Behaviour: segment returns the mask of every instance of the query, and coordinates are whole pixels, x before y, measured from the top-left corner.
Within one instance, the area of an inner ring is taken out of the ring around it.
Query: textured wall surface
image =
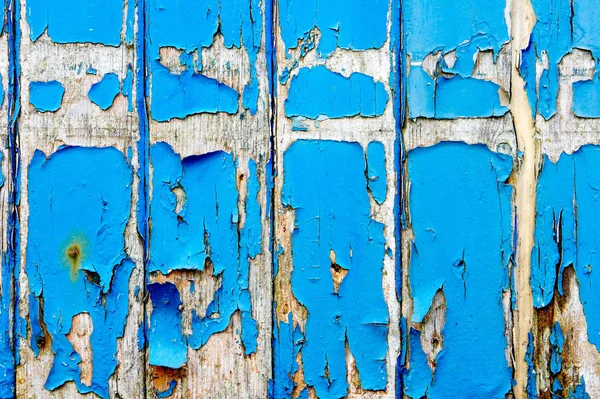
[[[0,228],[0,399],[18,398],[411,399],[600,399],[600,268],[600,10],[593,0],[345,0],[5,0],[0,7]]]

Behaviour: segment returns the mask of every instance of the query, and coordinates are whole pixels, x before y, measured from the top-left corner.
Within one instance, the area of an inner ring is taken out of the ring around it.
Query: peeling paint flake
[[[60,108],[65,91],[64,87],[60,82],[53,80],[54,81],[42,82],[38,82],[36,81],[30,82],[29,89],[29,101],[31,105],[33,105],[38,112],[55,112]]]
[[[88,93],[89,100],[99,106],[102,110],[106,110],[111,107],[116,97],[120,92],[120,82],[116,73],[107,73],[99,82],[92,85]]]
[[[193,332],[189,339],[190,347],[197,349],[204,345],[212,335],[222,332],[229,326],[234,313],[239,311],[242,319],[241,338],[247,355],[256,351],[257,327],[253,318],[248,278],[250,263],[261,251],[262,229],[258,199],[259,187],[254,160],[249,162],[248,191],[245,206],[245,224],[241,227],[238,211],[239,196],[236,184],[236,162],[230,153],[218,152],[181,159],[166,142],[153,145],[150,152],[154,173],[150,216],[152,225],[148,271],[166,274],[174,270],[190,270],[205,271],[208,264],[212,265],[213,276],[220,277],[222,282],[204,316],[193,312],[192,326]],[[149,345],[152,352],[153,343],[150,338]]]
[[[156,283],[148,285],[148,289],[152,303],[152,313],[150,319],[150,325],[148,331],[148,339],[151,344],[149,350],[149,364],[152,366],[159,366],[173,369],[177,369],[183,366],[187,360],[187,343],[182,333],[182,313],[181,311],[182,303],[179,292],[174,284],[168,283],[163,284]]]
[[[596,172],[600,166],[600,146],[585,145],[572,155],[563,154],[555,165],[546,157],[537,188],[538,192],[535,239],[535,246],[532,256],[532,266],[531,287],[534,294],[534,304],[538,309],[545,306],[552,300],[555,289],[562,296],[562,276],[565,268],[573,264],[579,287],[580,297],[586,319],[589,341],[600,349],[600,317],[597,310],[600,306],[600,298],[597,292],[597,287],[600,283],[594,270],[598,266],[596,253],[600,243],[600,231],[597,227],[600,223],[600,199],[598,195],[600,188],[600,178]]]
[[[249,71],[250,76],[244,87],[241,104],[253,115],[257,112],[259,91],[256,65],[262,36],[262,9],[260,0],[177,0],[173,1],[157,0],[149,0],[147,5],[148,31],[147,41],[150,57],[152,104],[152,118],[161,122],[176,118],[182,119],[192,114],[225,112],[231,114],[237,114],[239,93],[234,89],[221,82],[203,75],[202,50],[213,45],[216,35],[222,35],[226,49],[244,48],[248,57]],[[166,47],[173,47],[182,51],[181,65],[186,70],[179,74],[171,73],[165,65],[161,64],[160,49]],[[193,59],[195,53],[198,61]]]
[[[445,0],[409,0],[402,3],[405,46],[412,65],[408,69],[408,102],[409,116],[413,118],[424,117],[428,118],[453,119],[464,117],[482,117],[501,116],[508,112],[507,108],[500,105],[499,85],[473,76],[477,52],[492,50],[495,60],[502,46],[509,41],[508,29],[504,13],[506,6],[505,0],[494,0],[474,2],[449,2]],[[443,57],[439,58],[434,72],[427,72],[422,65],[425,58],[440,51],[443,56],[455,51],[455,61],[451,64]]]
[[[342,7],[336,0],[278,0],[279,18],[282,39],[288,51],[297,48],[301,42],[307,40],[312,30],[316,28],[321,32],[321,39],[317,51],[322,57],[327,58],[337,47],[352,50],[364,50],[382,48],[387,38],[387,20],[389,0],[373,0],[366,2],[359,0],[346,0]]]
[[[597,10],[597,3],[593,0],[531,0],[532,5],[537,21],[531,34],[529,47],[523,53],[521,68],[521,73],[527,82],[528,97],[533,109],[547,120],[556,114],[560,75],[559,66],[564,56],[577,49],[591,52],[596,63],[596,67],[592,79],[574,82],[573,87],[573,110],[577,116],[589,118],[596,118],[600,116],[600,111],[597,105],[600,64],[600,35],[597,28],[600,23],[600,14]],[[536,61],[538,64],[537,69],[542,71],[536,71]],[[535,81],[539,74],[539,81]]]
[[[301,350],[306,384],[314,388],[319,399],[346,397],[348,390],[346,356],[346,344],[355,358],[362,388],[366,390],[385,390],[388,378],[386,369],[387,341],[389,315],[382,288],[382,274],[385,242],[382,225],[371,218],[364,150],[359,143],[310,140],[300,140],[293,143],[284,154],[284,182],[282,194],[282,204],[294,210],[295,226],[292,239],[293,269],[291,283],[294,296],[307,309],[308,315],[304,329],[304,342]],[[347,270],[345,277],[336,285],[331,271],[332,267]],[[335,253],[335,265],[331,257]]]
[[[421,344],[416,332],[411,332],[410,363],[407,378],[407,394],[414,398],[503,398],[511,390],[512,372],[505,355],[506,342],[502,294],[506,289],[509,263],[512,252],[512,217],[511,206],[512,188],[506,182],[512,170],[512,157],[491,152],[485,146],[446,142],[427,148],[418,148],[408,153],[408,174],[410,181],[410,219],[414,234],[409,271],[410,287],[414,305],[412,320],[417,326],[425,320],[437,292],[441,291],[446,299],[445,324],[443,328],[443,347],[433,360],[434,369],[423,358]]]
[[[45,384],[46,389],[53,390],[72,380],[81,393],[93,392],[104,398],[108,398],[108,380],[117,367],[117,339],[122,336],[129,309],[128,298],[128,284],[134,265],[124,252],[124,239],[125,227],[130,217],[132,169],[124,155],[114,148],[65,147],[48,157],[36,150],[28,169],[28,194],[29,210],[26,267],[31,292],[41,305],[39,319],[52,340],[53,361],[51,370]],[[85,313],[89,315],[93,329],[90,338],[93,370],[90,384],[86,383],[81,376],[82,360],[68,337],[76,316]],[[32,332],[41,331],[41,326],[32,326]]]

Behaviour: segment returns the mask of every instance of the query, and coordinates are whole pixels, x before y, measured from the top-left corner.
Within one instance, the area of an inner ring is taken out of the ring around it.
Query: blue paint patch
[[[528,334],[528,344],[525,359],[528,367],[527,386],[526,384],[527,399],[538,399],[537,386],[537,375],[533,359],[534,359],[534,341],[533,336],[530,331]]]
[[[95,104],[99,106],[102,110],[106,110],[112,106],[116,97],[120,92],[120,80],[116,73],[108,73],[103,76],[102,80],[92,85],[88,93],[89,99]]]
[[[300,116],[315,119],[324,116],[331,118],[339,118],[356,116],[369,117],[381,116],[384,112],[389,98],[388,94],[383,83],[374,81],[372,77],[359,73],[352,73],[349,77],[345,77],[341,74],[331,71],[324,66],[316,66],[311,68],[302,68],[292,79],[288,96],[285,102],[285,113],[287,117],[295,117]]]
[[[435,117],[435,104],[436,82],[421,66],[412,66],[408,75],[408,99],[409,117],[414,119],[418,117],[433,118]]]
[[[156,395],[158,399],[168,398],[173,395],[175,389],[177,385],[177,382],[173,380],[174,381],[170,381],[169,386],[165,391],[156,391]]]
[[[438,119],[454,119],[460,117],[483,117],[504,116],[508,111],[508,107],[501,105],[500,99],[499,86],[493,82],[469,78],[465,79],[459,76],[454,76],[450,78],[441,77],[437,79],[435,101],[435,117]]]
[[[171,283],[160,284],[154,283],[147,286],[152,303],[152,312],[148,329],[149,363],[152,366],[160,366],[175,369],[182,367],[187,362],[187,343],[182,331],[182,302],[176,286]]]
[[[238,211],[238,193],[236,183],[236,163],[230,153],[218,152],[181,159],[167,143],[158,143],[151,148],[151,160],[154,170],[150,219],[153,227],[150,242],[149,272],[159,272],[166,274],[173,270],[193,270],[204,271],[207,264],[211,263],[213,267],[213,276],[221,278],[221,284],[204,315],[193,314],[192,325],[193,333],[189,338],[190,346],[197,349],[204,345],[212,335],[222,332],[228,327],[235,312],[240,311],[242,325],[241,338],[247,355],[256,351],[257,325],[253,317],[248,281],[250,259],[255,258],[261,251],[262,228],[258,198],[260,188],[254,161],[249,161],[248,194],[245,204],[245,224],[241,226]]]
[[[53,42],[60,43],[81,43],[85,42],[117,46],[121,44],[121,33],[123,22],[123,16],[124,0],[87,0],[83,1],[65,0],[28,0],[26,14],[30,29],[30,37],[32,41],[36,40],[46,31]]]
[[[557,321],[552,327],[550,336],[549,338],[551,351],[550,370],[553,376],[557,375],[562,369],[562,357],[564,342],[564,337],[560,325]]]
[[[30,89],[29,100],[30,104],[33,105],[38,112],[55,112],[60,108],[65,90],[61,82],[53,80],[54,81],[42,82],[30,82],[29,89]]]
[[[290,312],[287,322],[275,322],[273,330],[273,357],[274,361],[273,368],[274,378],[272,385],[270,398],[292,398],[293,393],[297,386],[292,378],[300,368],[297,362],[297,357],[301,349],[304,342],[304,337],[299,325],[295,326]]]
[[[507,290],[508,268],[512,251],[512,187],[506,183],[512,169],[512,157],[491,152],[485,146],[446,142],[427,148],[418,148],[408,153],[408,176],[411,182],[409,198],[411,222],[414,234],[412,246],[409,278],[414,307],[412,323],[421,323],[429,311],[435,294],[442,290],[446,304],[446,321],[443,330],[443,348],[436,358],[436,369],[426,386],[423,382],[431,371],[422,360],[410,366],[407,379],[412,382],[411,396],[415,398],[426,396],[430,399],[454,397],[503,398],[511,390],[512,372],[505,357],[506,341],[502,294]],[[420,350],[411,346],[411,357],[414,350]]]
[[[508,29],[504,13],[506,6],[505,0],[490,0],[483,2],[449,2],[445,0],[407,0],[402,3],[402,8],[405,44],[407,51],[411,56],[411,61],[422,61],[427,55],[440,51],[444,54],[455,50],[458,60],[454,68],[463,77],[470,77],[474,64],[473,56],[477,51],[492,50],[496,55],[505,43],[509,41]]]
[[[80,393],[93,392],[103,398],[109,397],[108,382],[117,365],[117,339],[123,336],[128,310],[128,284],[134,265],[124,252],[124,238],[125,228],[130,216],[132,169],[123,154],[114,148],[64,147],[48,158],[40,151],[36,151],[29,166],[28,175],[29,220],[26,270],[31,292],[43,305],[40,315],[52,340],[53,359],[50,373],[45,384],[45,389],[54,390],[69,381],[74,381]],[[80,381],[79,358],[67,337],[74,316],[86,312],[92,320],[93,328],[90,340],[93,357],[92,385],[88,387]]]
[[[575,262],[577,257],[576,238],[575,210],[573,205],[575,189],[575,163],[573,157],[563,156],[555,165],[545,156],[542,170],[538,179],[536,201],[536,218],[534,236],[534,245],[531,257],[531,272],[530,283],[532,291],[534,307],[539,309],[548,305],[553,299],[555,288],[562,294],[562,278],[564,269]]]
[[[298,48],[308,42],[310,47],[315,44],[311,41],[310,32],[315,28],[319,29],[321,37],[317,51],[320,56],[326,58],[337,48],[341,48],[349,50],[364,50],[381,48],[387,39],[388,14],[389,0],[375,0],[367,2],[356,0],[345,1],[342,7],[336,0],[319,1],[315,0],[278,0],[279,20],[281,36],[289,55],[289,50]]]
[[[596,117],[598,110],[588,96],[595,96],[598,89],[594,86],[599,79],[598,72],[600,64],[600,34],[597,27],[600,23],[600,13],[596,10],[597,6],[596,2],[592,0],[532,0],[532,4],[537,20],[531,35],[530,44],[524,55],[521,67],[522,75],[526,78],[529,100],[533,108],[547,120],[557,113],[557,99],[559,88],[559,65],[565,55],[571,53],[574,48],[590,51],[596,61],[596,68],[592,81],[577,82],[573,85],[578,88],[574,94],[574,110],[576,115],[586,117]],[[535,60],[543,60],[546,56],[548,60],[548,66],[543,70],[537,86],[537,97],[535,81]]]
[[[587,118],[600,118],[600,80],[596,78],[593,80],[579,81],[573,83],[573,111],[576,116]]]
[[[568,399],[591,399],[589,395],[587,394],[585,386],[585,381],[583,376],[582,375],[580,382],[580,384],[574,387],[569,391],[569,395]]]
[[[432,372],[427,360],[427,357],[421,346],[421,331],[411,328],[409,333],[410,347],[410,370],[401,370],[404,375],[403,382],[404,394],[411,398],[419,398],[423,397],[423,392],[427,392],[429,386],[432,382]]]
[[[11,310],[15,308],[11,300],[11,293],[13,290],[13,276],[8,262],[9,255],[2,253],[2,277],[0,297],[0,398],[15,398],[15,368],[14,370],[15,358],[13,355],[13,348],[12,341],[14,332],[12,330],[14,326],[12,320]],[[0,167],[0,188],[4,187],[5,178]],[[0,166],[4,160],[3,153],[0,152]]]
[[[443,76],[432,78],[420,67],[412,67],[410,72],[408,92],[409,100],[409,117],[414,118],[420,117],[442,119],[455,119],[463,117],[478,118],[502,116],[508,112],[508,107],[501,104],[500,93],[500,86],[490,81],[471,78],[463,78],[459,75],[455,75],[449,78]]]
[[[482,2],[464,2],[457,4],[442,0],[409,0],[402,3],[402,13],[406,51],[412,64],[421,62],[429,55],[440,51],[444,55],[452,51],[456,53],[456,60],[451,68],[441,59],[434,77],[428,75],[421,66],[411,65],[408,76],[408,94],[409,114],[411,118],[424,117],[428,118],[451,119],[463,117],[484,117],[504,115],[508,110],[500,104],[498,91],[499,86],[491,82],[472,77],[477,51],[493,51],[495,58],[504,44],[510,41],[504,13],[506,5],[504,0],[493,0]]]
[[[202,113],[216,113],[223,112],[235,115],[238,111],[238,92],[226,85],[206,76],[186,70],[179,74],[170,73],[168,69],[157,63],[152,69],[152,97],[151,110],[153,119],[160,122],[168,121],[174,118],[183,119],[190,115]]]
[[[382,204],[385,200],[387,195],[387,172],[385,164],[386,163],[384,143],[374,141],[369,143],[367,150],[367,166],[368,184],[369,190],[374,199],[378,204]]]
[[[385,241],[383,233],[384,226],[370,217],[370,205],[367,187],[365,155],[362,147],[357,143],[314,140],[301,140],[293,143],[284,155],[284,183],[282,193],[282,204],[295,210],[295,227],[292,238],[293,269],[291,281],[293,295],[309,312],[304,330],[305,340],[302,349],[305,383],[314,388],[319,398],[341,398],[347,394],[348,386],[346,375],[346,342],[356,361],[362,388],[368,390],[385,390],[387,381],[386,365],[388,324],[388,310],[382,291],[382,273]],[[338,288],[334,282],[334,275],[343,276]],[[335,253],[335,264],[331,259]]]
[[[239,93],[231,87],[201,74],[203,69],[202,58],[203,49],[212,46],[218,32],[223,36],[225,48],[245,48],[248,57],[249,71],[249,79],[246,83],[242,94],[242,105],[253,115],[257,112],[258,106],[259,89],[256,65],[263,31],[261,0],[222,0],[218,2],[211,0],[180,0],[169,2],[162,0],[149,0],[147,5],[148,31],[147,41],[149,50],[152,85],[152,117],[159,121],[185,117],[193,114],[222,112],[237,113]],[[160,62],[160,51],[161,47],[174,47],[183,51],[180,64],[187,69],[182,74],[171,74]],[[168,112],[163,112],[161,108],[169,105],[164,96],[168,93],[175,101]],[[197,52],[198,62],[192,61],[193,55]],[[219,96],[221,101],[213,102],[214,96]],[[158,96],[159,106],[153,107]]]
[[[597,293],[600,275],[594,272],[598,266],[596,253],[600,243],[600,231],[596,228],[600,223],[600,199],[597,194],[600,190],[600,177],[596,172],[600,166],[600,146],[585,145],[572,155],[563,154],[555,165],[546,157],[537,188],[538,194],[535,239],[535,250],[532,256],[532,265],[531,286],[534,293],[534,305],[538,308],[543,307],[551,301],[555,290],[562,296],[562,275],[565,268],[572,265],[579,284],[580,298],[586,318],[589,341],[600,349],[600,316],[597,311],[600,306],[600,298]]]

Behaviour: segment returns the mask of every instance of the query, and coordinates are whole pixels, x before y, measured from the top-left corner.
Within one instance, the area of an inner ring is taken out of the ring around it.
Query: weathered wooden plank
[[[18,122],[19,134],[18,148],[22,167],[20,176],[20,262],[18,307],[20,360],[17,371],[17,397],[78,397],[90,391],[100,397],[143,398],[144,356],[138,345],[138,331],[143,318],[144,275],[142,242],[138,234],[136,217],[139,125],[135,105],[134,3],[115,0],[100,3],[23,0],[20,4],[19,30],[21,111]]]
[[[557,397],[598,397],[600,393],[600,378],[598,342],[600,327],[597,322],[595,267],[595,253],[599,243],[595,227],[597,215],[595,164],[598,148],[599,114],[597,104],[597,25],[600,20],[594,11],[595,3],[581,1],[560,3],[532,1],[531,13],[536,15],[537,23],[531,27],[531,45],[523,54],[521,69],[526,71],[530,104],[536,112],[535,122],[541,155],[537,171],[539,177],[536,182],[536,212],[530,279],[533,311],[527,356],[527,392],[542,398]],[[548,6],[556,10],[549,15]],[[556,39],[548,42],[549,35]]]
[[[267,2],[258,1],[222,2],[217,9],[208,3],[180,0],[169,3],[148,0],[146,10],[146,32],[149,114],[150,169],[150,234],[147,282],[150,299],[148,310],[148,352],[147,397],[196,398],[267,397],[271,368],[271,323],[272,315],[270,235],[270,113],[270,102],[266,55]]]
[[[13,398],[15,394],[14,320],[14,301],[15,293],[14,264],[13,259],[14,249],[10,244],[9,214],[14,208],[9,206],[10,193],[14,192],[14,183],[11,177],[11,167],[13,159],[8,141],[9,131],[9,102],[12,106],[14,98],[10,85],[9,51],[8,28],[10,22],[7,5],[2,5],[1,18],[3,28],[0,34],[0,74],[2,78],[0,84],[1,91],[0,96],[0,139],[5,144],[0,152],[2,160],[0,166],[2,176],[0,190],[0,209],[2,265],[0,271],[0,277],[2,281],[0,288],[0,331],[2,332],[0,348],[0,398]]]
[[[274,396],[278,398],[307,397],[331,398],[348,397],[395,397],[396,360],[400,349],[399,331],[400,309],[396,294],[395,195],[396,191],[395,144],[396,136],[393,95],[394,55],[390,52],[393,28],[389,15],[395,15],[394,3],[386,1],[364,2],[346,2],[342,8],[333,2],[308,3],[295,1],[279,1],[277,5],[275,29],[277,58],[276,83],[276,172],[274,202],[275,212],[274,247],[276,251],[274,345]]]
[[[518,249],[515,244],[513,183],[518,171],[517,152],[520,148],[510,104],[512,48],[509,35],[511,22],[505,15],[506,1],[454,4],[433,0],[403,2],[403,43],[407,56],[404,68],[407,98],[407,118],[403,131],[406,159],[404,163],[403,208],[405,215],[402,238],[403,257],[402,312],[406,322],[404,334],[406,352],[403,356],[402,390],[406,398],[486,397],[501,398],[513,396],[513,310],[511,299],[514,264]]]

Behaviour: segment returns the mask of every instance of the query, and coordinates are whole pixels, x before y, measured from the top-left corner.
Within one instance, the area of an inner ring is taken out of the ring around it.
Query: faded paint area
[[[28,236],[26,256],[26,270],[34,303],[39,309],[30,320],[32,333],[41,335],[32,337],[32,349],[37,352],[33,344],[43,342],[45,333],[51,339],[54,356],[52,367],[45,384],[45,389],[54,390],[68,381],[74,381],[80,393],[93,392],[103,398],[109,397],[108,381],[117,366],[117,339],[122,337],[128,311],[128,284],[134,265],[124,251],[124,231],[130,216],[132,169],[123,154],[114,148],[64,147],[48,158],[40,151],[35,152],[28,169],[28,199],[29,203]],[[90,340],[92,370],[89,384],[82,378],[83,360],[69,339],[74,319],[84,313],[88,314],[92,324]]]
[[[454,3],[443,0],[409,0],[402,3],[402,8],[405,50],[410,62],[407,66],[407,88],[409,117],[414,118],[422,117],[444,119],[454,119],[464,117],[487,117],[504,115],[509,109],[500,105],[500,85],[477,77],[474,73],[477,54],[482,51],[493,51],[494,61],[503,45],[509,41],[508,30],[504,13],[506,6],[505,0]],[[434,70],[426,70],[423,63],[429,56],[442,52]],[[453,52],[452,62],[445,56]]]
[[[281,36],[289,55],[289,50],[307,46],[314,47],[311,32],[317,28],[321,35],[317,51],[320,57],[327,58],[337,47],[349,50],[358,50],[377,49],[383,46],[387,38],[387,20],[389,0],[375,0],[367,2],[359,0],[345,1],[342,7],[336,0],[319,1],[315,0],[278,0],[279,24],[281,31]]]
[[[595,118],[600,116],[599,108],[593,104],[600,82],[598,74],[600,67],[600,34],[597,27],[600,23],[600,14],[597,10],[597,3],[593,0],[531,0],[537,21],[532,31],[528,48],[523,52],[520,70],[525,81],[532,112],[540,114],[548,121],[557,111],[557,100],[559,89],[559,65],[565,55],[571,53],[574,48],[590,51],[596,61],[597,65],[592,79],[574,83],[573,105],[576,115],[583,117]]]
[[[204,49],[212,46],[216,35],[222,35],[225,47],[229,49],[237,49],[244,48],[248,57],[249,79],[246,83],[242,95],[242,105],[253,115],[257,112],[259,91],[256,64],[262,36],[262,9],[260,0],[178,0],[174,1],[150,0],[147,3],[147,17],[148,33],[146,38],[150,59],[151,85],[151,115],[156,121],[163,122],[175,118],[183,119],[190,115],[202,113],[237,113],[239,93],[225,84],[202,74],[203,68],[202,53]],[[177,73],[170,70],[161,58],[161,49],[170,47],[175,48],[181,51],[179,62],[184,71]]]
[[[230,325],[232,316],[238,311],[241,316],[241,340],[247,355],[256,352],[257,326],[253,317],[248,278],[250,261],[261,253],[261,243],[262,229],[258,196],[260,189],[255,161],[250,160],[248,166],[247,186],[244,223],[241,225],[238,207],[239,194],[236,179],[237,160],[226,152],[217,152],[181,159],[166,142],[153,145],[150,152],[153,171],[153,187],[150,217],[152,224],[148,273],[159,272],[164,275],[176,270],[194,270],[199,272],[212,269],[214,277],[220,277],[221,284],[204,314],[192,314],[192,334],[185,338],[193,349],[198,349],[205,344],[211,336],[224,331]],[[157,298],[169,297],[170,306],[161,312],[174,312],[178,307],[171,304],[180,302],[179,293],[171,289],[166,293],[167,288],[155,289]],[[159,334],[149,335],[149,348],[152,353],[161,340]],[[170,364],[178,362],[152,355],[151,359],[156,359],[155,365],[171,367],[163,361]]]
[[[30,28],[30,39],[35,42],[45,31],[54,43],[81,43],[85,42],[115,46],[119,46],[121,42],[121,34],[123,23],[123,10],[126,5],[125,0],[87,0],[83,1],[73,0],[27,0],[26,18]]]
[[[444,142],[428,148],[417,148],[408,154],[408,164],[410,219],[414,235],[410,256],[409,281],[413,302],[412,327],[410,331],[410,361],[405,377],[405,394],[412,398],[504,398],[511,390],[512,372],[505,354],[506,345],[504,312],[502,301],[503,293],[508,290],[509,263],[512,256],[512,187],[506,182],[512,170],[512,157],[492,152],[482,145]],[[440,337],[433,336],[427,346],[442,347],[432,359],[426,352],[423,326],[429,313],[435,311],[433,304],[436,294],[441,295],[445,303],[445,323]]]
[[[322,117],[333,118],[339,118],[356,116],[369,117],[381,116],[384,112],[389,98],[388,94],[383,83],[375,82],[373,78],[361,73],[354,72],[348,77],[329,70],[324,66],[317,66],[310,68],[303,68],[292,78],[289,91],[288,97],[285,101],[285,112],[287,117],[305,117],[311,119],[317,119]]]
[[[38,112],[55,112],[60,108],[65,91],[64,87],[60,82],[53,80],[54,81],[42,82],[38,82],[36,81],[30,82],[29,89],[29,101],[31,105],[33,105]]]
[[[306,308],[308,315],[303,329],[304,339],[300,348],[305,383],[314,390],[319,398],[343,398],[348,392],[346,348],[353,355],[360,378],[360,388],[367,390],[385,390],[388,378],[386,369],[387,341],[389,317],[382,287],[382,272],[385,249],[384,226],[371,218],[365,152],[359,143],[312,140],[299,140],[290,145],[284,156],[284,180],[282,192],[282,204],[294,211],[295,218],[291,249],[293,266],[291,281],[292,292],[299,303]],[[292,338],[293,342],[275,343],[276,353],[286,352],[283,358],[274,361],[284,369],[275,371],[275,376],[295,370],[293,354],[297,352],[301,333],[292,328],[291,319],[288,325],[279,323],[279,340]],[[289,392],[290,384],[288,380],[277,388]],[[346,275],[336,282],[336,274]]]
[[[596,172],[600,164],[600,147],[588,145],[582,147],[572,155],[563,154],[555,165],[546,157],[537,187],[537,209],[535,239],[535,246],[532,256],[531,288],[534,294],[534,306],[539,309],[549,304],[556,290],[559,295],[563,295],[562,275],[565,268],[572,265],[579,285],[580,298],[586,318],[589,341],[600,349],[600,318],[597,310],[600,306],[600,298],[597,293],[598,279],[595,272],[597,249],[600,245],[600,232],[597,227],[600,223],[600,200],[597,194],[600,189],[600,178]]]
[[[102,110],[106,110],[111,107],[116,97],[120,92],[120,81],[116,73],[108,73],[98,82],[92,85],[88,93],[89,100],[99,106]]]

